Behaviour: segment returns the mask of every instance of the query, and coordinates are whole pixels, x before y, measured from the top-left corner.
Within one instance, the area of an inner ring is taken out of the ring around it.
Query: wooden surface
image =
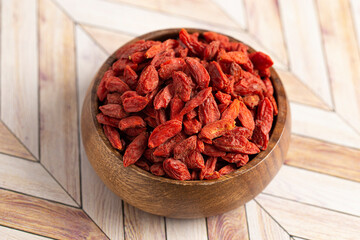
[[[292,0],[254,1],[234,0],[194,1],[176,1],[154,0],[150,1],[108,0],[1,0],[1,20],[0,153],[1,168],[0,187],[0,237],[6,239],[84,239],[88,238],[133,239],[200,239],[358,239],[360,234],[359,192],[360,178],[360,124],[359,63],[360,27],[360,5],[358,0]],[[270,54],[283,80],[291,102],[293,133],[289,151],[285,164],[269,187],[253,201],[234,210],[215,217],[192,220],[175,220],[147,214],[124,203],[104,185],[94,172],[87,159],[79,141],[79,113],[87,86],[103,61],[120,45],[133,37],[156,29],[180,26],[206,28],[226,33]]]
[[[217,215],[239,207],[259,194],[268,184],[278,172],[284,160],[289,147],[291,124],[289,105],[284,88],[275,70],[271,69],[271,79],[274,89],[274,95],[277,100],[279,112],[275,120],[267,149],[259,154],[246,165],[233,173],[214,181],[178,181],[153,175],[134,166],[125,168],[120,160],[123,156],[112,147],[105,137],[102,126],[96,121],[96,116],[99,112],[98,105],[97,89],[103,75],[116,60],[115,53],[106,59],[87,90],[81,114],[81,131],[84,148],[89,161],[98,175],[102,179],[106,186],[128,203],[140,209],[150,213],[173,218],[197,218]],[[135,42],[139,39],[152,40],[177,39],[180,28],[155,31],[135,38],[129,44]],[[204,30],[194,29],[188,29],[189,33],[197,32],[201,34]],[[231,37],[229,41],[237,41]],[[236,187],[239,191],[233,191]]]

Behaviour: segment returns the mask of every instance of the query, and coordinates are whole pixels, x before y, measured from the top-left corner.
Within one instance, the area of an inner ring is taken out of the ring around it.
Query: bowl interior
[[[266,150],[261,152],[254,157],[244,166],[231,173],[214,180],[202,180],[182,181],[156,176],[134,165],[128,166],[132,168],[140,175],[159,181],[182,185],[203,185],[214,184],[221,181],[225,181],[229,179],[243,174],[248,171],[250,171],[256,167],[267,155],[271,153],[274,148],[277,144],[283,132],[285,124],[288,109],[287,108],[287,100],[284,87],[278,75],[274,69],[270,67],[271,75],[270,80],[272,81],[274,89],[274,96],[277,102],[279,111],[277,117],[275,115],[268,146]],[[99,103],[96,92],[103,74],[117,60],[114,52],[103,64],[95,77],[91,91],[91,105],[92,117],[91,121],[93,121],[97,129],[97,132],[103,140],[111,152],[120,159],[122,160],[122,155],[110,145],[104,134],[101,125],[96,121],[96,116],[99,112]],[[178,38],[178,35],[181,28],[176,28],[172,29],[167,29],[151,32],[137,37],[120,47],[133,43],[141,39],[148,40],[154,40],[163,41],[169,38]],[[186,30],[190,33],[199,32],[201,37],[202,33],[209,30],[187,28]],[[229,36],[230,41],[237,42],[242,42]],[[255,50],[249,46],[249,52],[254,52]]]

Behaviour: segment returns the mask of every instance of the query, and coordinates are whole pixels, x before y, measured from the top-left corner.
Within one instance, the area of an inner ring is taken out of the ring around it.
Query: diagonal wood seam
[[[9,155],[22,158],[33,161],[39,161],[20,140],[9,128],[1,119],[0,122],[0,129],[2,128],[4,132],[3,134],[7,134],[10,138],[7,143],[1,143],[4,144],[10,144],[7,146],[17,148],[18,150],[15,149],[11,151],[7,151],[1,148],[3,145],[0,148],[0,152],[2,152]],[[4,135],[1,136],[4,137]]]

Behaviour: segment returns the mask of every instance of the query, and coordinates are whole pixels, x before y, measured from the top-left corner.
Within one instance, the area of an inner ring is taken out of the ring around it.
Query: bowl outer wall
[[[223,213],[239,207],[255,197],[264,189],[278,172],[285,158],[289,145],[291,128],[290,109],[284,88],[276,71],[271,67],[271,79],[273,83],[275,95],[279,109],[279,115],[273,119],[275,121],[267,150],[261,152],[245,166],[232,173],[215,180],[197,181],[181,181],[155,176],[133,165],[125,168],[122,163],[122,155],[112,147],[106,138],[100,125],[95,119],[98,112],[98,100],[96,94],[96,90],[103,74],[112,64],[115,60],[115,52],[103,64],[88,88],[82,109],[81,122],[81,129],[83,144],[88,158],[95,171],[108,188],[128,203],[144,211],[158,215],[175,218],[195,218],[211,216]],[[140,39],[151,40],[164,40],[168,38],[176,38],[180,29],[166,29],[149,33],[138,37],[128,43],[132,43]],[[207,31],[199,29],[187,29],[190,33]],[[233,41],[241,41],[228,37]]]

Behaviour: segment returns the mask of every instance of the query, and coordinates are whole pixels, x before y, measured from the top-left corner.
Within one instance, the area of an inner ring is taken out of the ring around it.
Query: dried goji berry
[[[123,58],[128,59],[133,53],[147,50],[148,49],[152,46],[161,43],[157,41],[153,41],[149,40],[149,41],[140,40],[136,42],[131,44],[126,45],[118,50],[117,49],[116,56],[119,59]]]
[[[222,157],[226,155],[226,152],[220,150],[213,146],[208,144],[204,144],[204,149],[203,154],[204,154],[208,156],[215,157]]]
[[[222,168],[218,171],[221,177],[222,176],[223,176],[235,171],[236,169],[234,166],[229,164],[230,165],[227,165]]]
[[[148,144],[149,148],[154,148],[165,142],[172,137],[179,133],[182,129],[182,122],[178,120],[170,120],[156,127],[151,134],[149,138]]]
[[[255,127],[255,125],[254,120],[250,111],[243,102],[239,101],[240,107],[240,112],[238,116],[238,118],[242,125],[252,131]]]
[[[249,57],[253,64],[255,68],[260,70],[268,68],[272,66],[273,64],[273,62],[271,58],[266,54],[262,52],[254,52],[250,54],[249,53]]]
[[[228,37],[218,33],[212,32],[205,32],[204,31],[203,36],[207,42],[217,41],[224,42],[229,42],[229,38]]]
[[[105,85],[107,90],[110,92],[116,92],[123,93],[131,89],[130,88],[124,81],[123,82],[120,78],[116,77],[109,77]]]
[[[197,111],[194,109],[192,110],[184,116],[186,116],[186,119],[190,120],[195,118],[197,115]]]
[[[150,63],[152,65],[156,68],[157,68],[163,63],[175,57],[175,51],[172,49],[171,49],[166,50],[166,51],[155,56]]]
[[[129,128],[124,130],[124,133],[128,136],[132,137],[136,137],[137,136],[143,132],[145,132],[147,130],[146,127],[138,127],[134,128]]]
[[[197,93],[198,94],[191,99],[191,100],[186,103],[184,107],[179,114],[181,117],[195,108],[202,104],[210,95],[212,91],[212,89],[213,88],[210,87],[206,88]]]
[[[223,135],[238,135],[243,136],[248,139],[250,139],[252,135],[252,131],[247,128],[243,127],[236,127],[233,129],[228,131]]]
[[[185,60],[189,70],[192,76],[200,89],[208,88],[210,80],[210,75],[202,64],[193,58],[191,57],[187,57]]]
[[[208,98],[200,105],[198,111],[199,119],[202,125],[204,125],[204,126],[208,124],[216,121],[220,119],[220,115],[221,115],[216,102],[212,94],[210,94]]]
[[[112,70],[118,75],[122,73],[126,67],[127,66],[128,66],[134,70],[137,70],[138,66],[139,65],[135,63],[128,59],[120,59],[115,62],[114,62],[112,66]]]
[[[220,41],[213,41],[207,45],[204,50],[204,59],[208,61],[209,61],[215,58],[215,57],[218,52],[220,45]]]
[[[146,60],[145,53],[143,52],[136,52],[134,53],[129,56],[129,60],[130,60],[134,63],[138,64]]]
[[[131,116],[124,118],[120,120],[119,124],[119,128],[122,132],[123,131],[130,128],[136,128],[145,127],[146,125],[145,121],[140,117],[138,116]]]
[[[226,75],[223,72],[218,62],[212,61],[209,65],[208,69],[211,83],[214,88],[214,90],[221,90],[227,86],[228,86],[230,82]]]
[[[100,111],[105,115],[109,116],[110,117],[121,119],[129,115],[128,114],[128,113],[124,111],[124,108],[119,104],[106,104],[108,105],[103,105],[99,107]]]
[[[268,98],[266,96],[260,103],[258,107],[257,114],[257,120],[261,120],[261,121],[264,126],[265,133],[271,132],[270,131],[272,126],[273,120],[273,108],[272,104]]]
[[[149,165],[145,160],[141,158],[140,160],[139,158],[139,160],[135,162],[135,165],[146,171],[149,171],[150,169]]]
[[[202,153],[203,153],[204,149],[205,149],[204,142],[202,140],[198,139],[197,138],[197,143],[196,150]]]
[[[157,176],[161,176],[165,175],[165,172],[163,168],[163,163],[157,163],[153,164],[150,168],[150,172],[155,175]]]
[[[181,30],[179,33],[179,38],[182,43],[194,54],[202,56],[203,55],[204,47],[205,49],[204,45],[195,38],[189,35],[187,31],[185,29],[181,29]]]
[[[246,64],[248,60],[248,58],[247,54],[241,51],[234,51],[232,52],[221,52],[221,54],[219,53],[218,57],[219,61],[227,62],[230,63],[234,62],[240,64]]]
[[[269,140],[269,136],[268,127],[265,122],[260,120],[256,120],[255,128],[251,139],[261,150],[266,150]]]
[[[185,157],[183,161],[189,169],[201,169],[205,167],[204,160],[204,159],[201,153],[195,150],[193,151]]]
[[[114,127],[118,127],[118,126],[120,119],[114,118],[107,116],[102,113],[98,113],[96,117],[98,122],[102,124],[107,125]]]
[[[260,97],[258,95],[254,94],[249,94],[251,95],[247,95],[243,97],[243,100],[247,107],[251,108],[252,109],[256,107],[259,103],[260,101]]]
[[[138,76],[134,70],[127,65],[124,70],[124,80],[127,85],[132,89],[136,89]]]
[[[239,136],[225,135],[213,140],[213,142],[214,146],[223,151],[230,152],[240,153],[249,154],[255,154],[261,151],[259,149],[254,143],[248,141],[245,137],[241,136]]]
[[[170,119],[178,119],[180,115],[180,113],[184,106],[184,102],[177,96],[175,96],[170,102]]]
[[[170,102],[173,96],[173,85],[171,84],[169,84],[157,93],[157,95],[155,96],[153,104],[154,104],[154,108],[155,110],[159,110],[161,108],[166,108]]]
[[[175,94],[177,94],[180,98],[182,101],[186,102],[190,100],[192,89],[191,84],[192,86],[192,81],[190,77],[187,76],[184,72],[178,71],[174,71],[172,74],[173,83],[174,87]]]
[[[205,167],[201,169],[201,171],[199,175],[199,179],[201,180],[204,179],[205,175],[212,175],[210,174],[214,173],[216,164],[217,162],[217,158],[215,157],[211,157],[208,159],[207,160],[205,164]]]
[[[190,180],[191,178],[190,173],[188,169],[184,163],[178,160],[173,159],[171,158],[167,158],[163,163],[163,168],[166,174],[170,177],[174,179],[181,180]]]
[[[240,113],[240,101],[238,99],[234,99],[234,100],[224,111],[221,116],[221,119],[230,119],[235,120],[238,116]]]
[[[231,119],[223,119],[208,124],[203,127],[199,135],[199,138],[212,139],[221,136],[227,132],[229,130],[233,129],[235,126],[235,121]]]
[[[184,59],[180,58],[173,58],[161,64],[158,72],[160,77],[163,79],[169,79],[174,71],[183,71],[186,65]]]
[[[225,104],[230,104],[231,100],[231,95],[224,93],[220,91],[218,91],[215,95],[216,98],[220,103]]]
[[[232,152],[228,153],[224,156],[222,156],[222,159],[230,163],[239,163],[237,162],[247,163],[249,159],[248,155],[247,154],[237,153],[230,153]]]
[[[107,99],[107,103],[110,104],[120,104],[122,103],[122,99],[121,98],[122,94],[116,92],[114,93],[108,93],[106,99]]]
[[[110,69],[111,70],[106,71],[99,84],[97,91],[97,95],[100,101],[103,101],[108,93],[108,92],[105,86],[107,81],[109,78],[110,77],[115,76],[115,75],[114,71]]]
[[[167,121],[167,117],[164,109],[158,109],[160,110],[156,110],[155,113],[155,118],[157,125],[159,125],[165,123]]]
[[[145,151],[148,140],[148,136],[149,136],[147,132],[143,132],[134,139],[128,146],[125,151],[123,158],[123,163],[125,167],[135,163],[136,161],[140,159],[140,158],[144,152]]]
[[[113,147],[119,150],[123,150],[124,148],[124,146],[120,138],[120,134],[119,133],[115,128],[108,125],[103,125],[104,133],[105,135],[108,139]]]
[[[140,95],[149,93],[155,89],[158,85],[159,80],[158,77],[158,73],[155,68],[154,66],[150,65],[143,70],[139,78],[138,84],[136,90],[139,95],[140,93]]]
[[[193,118],[194,119],[185,119],[183,122],[184,127],[184,131],[187,135],[191,135],[196,134],[201,130],[202,125],[197,119]]]
[[[182,141],[176,145],[173,151],[175,160],[176,159],[184,160],[190,153],[196,149],[197,141],[197,136],[195,135],[192,136],[187,138]]]
[[[129,113],[132,112],[138,112],[144,109],[148,103],[148,99],[146,97],[140,96],[136,96],[132,97],[129,97],[124,99],[123,102],[123,106],[125,111]]]

